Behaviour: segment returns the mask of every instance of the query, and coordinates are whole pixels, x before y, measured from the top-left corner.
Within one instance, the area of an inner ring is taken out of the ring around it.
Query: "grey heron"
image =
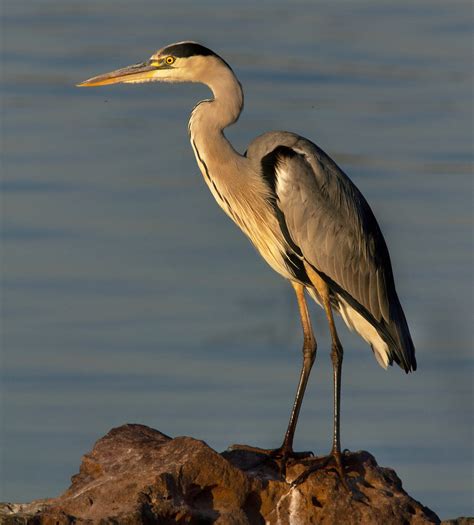
[[[383,235],[371,209],[362,194],[346,175],[326,153],[312,142],[294,133],[281,131],[268,132],[256,138],[244,154],[238,153],[224,135],[224,129],[236,122],[243,108],[243,94],[241,85],[228,63],[211,50],[195,42],[180,42],[162,48],[152,55],[149,60],[88,79],[78,86],[100,86],[119,83],[168,82],[200,82],[210,87],[213,97],[198,103],[193,109],[189,122],[189,136],[196,160],[206,183],[219,205],[251,241],[267,263],[293,286],[297,299],[303,332],[303,361],[295,398],[286,432],[281,447],[268,453],[284,462],[299,455],[293,451],[293,439],[303,397],[316,355],[317,346],[306,302],[305,291],[324,308],[332,341],[331,357],[333,366],[334,408],[332,450],[319,465],[332,463],[344,482],[344,471],[340,440],[340,401],[343,349],[334,323],[333,312],[339,313],[348,327],[358,333],[370,346],[379,364],[385,368],[394,362],[407,372],[416,370],[415,350],[404,313],[397,296],[389,253]]]

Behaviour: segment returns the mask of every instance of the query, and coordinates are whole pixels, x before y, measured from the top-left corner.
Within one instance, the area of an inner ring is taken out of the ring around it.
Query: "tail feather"
[[[390,311],[390,321],[387,327],[396,345],[388,345],[391,351],[395,362],[408,373],[417,369],[417,363],[415,355],[415,350],[404,312],[396,295],[391,302]]]
[[[396,362],[407,373],[417,369],[414,346],[405,316],[394,287],[391,296],[389,311],[389,321],[382,320],[378,321],[357,301],[337,284],[329,279],[335,303],[335,308],[342,317],[349,329],[355,331],[366,341],[370,344],[377,361],[384,369]],[[314,287],[306,287],[310,294],[318,304],[322,306],[322,301]]]

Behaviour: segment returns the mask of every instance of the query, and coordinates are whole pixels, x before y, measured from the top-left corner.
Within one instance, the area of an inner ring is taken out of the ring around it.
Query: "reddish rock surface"
[[[306,468],[300,464],[289,465],[284,480],[276,464],[255,453],[237,449],[219,454],[201,441],[188,437],[171,438],[143,425],[124,425],[111,431],[96,443],[92,451],[84,456],[79,473],[73,476],[70,488],[57,499],[44,500],[22,505],[4,504],[0,510],[0,522],[6,525],[121,524],[191,524],[242,525],[379,524],[391,525],[441,523],[436,515],[407,494],[395,472],[378,466],[373,456],[366,452],[349,453],[345,458],[352,495],[341,484],[335,472],[328,470],[317,470],[295,488],[289,484]]]

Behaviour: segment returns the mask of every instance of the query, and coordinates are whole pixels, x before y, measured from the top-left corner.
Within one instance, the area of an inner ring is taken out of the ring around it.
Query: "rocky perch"
[[[84,456],[79,473],[73,476],[70,488],[58,498],[38,501],[27,504],[3,504],[0,508],[0,522],[6,525],[121,524],[205,524],[228,525],[384,524],[388,525],[441,523],[436,514],[413,499],[403,490],[401,481],[393,470],[378,466],[373,456],[366,452],[349,453],[345,458],[352,495],[342,485],[336,473],[329,469],[316,471],[296,487],[290,485],[306,468],[298,463],[289,466],[284,480],[277,465],[258,453],[236,449],[219,454],[201,441],[188,437],[171,438],[146,426],[130,424],[113,429],[96,443],[91,452]]]

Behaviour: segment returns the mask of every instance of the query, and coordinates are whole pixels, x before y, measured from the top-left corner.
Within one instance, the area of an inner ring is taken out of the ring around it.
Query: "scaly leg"
[[[267,454],[276,459],[283,459],[283,461],[293,457],[308,457],[311,453],[295,453],[293,450],[293,439],[303,398],[312,366],[316,357],[317,343],[312,328],[309,314],[304,293],[304,286],[296,282],[291,282],[297,298],[304,336],[303,349],[303,362],[296,394],[287,429],[282,446],[273,450],[261,449],[244,445],[233,445],[231,449],[240,449]]]
[[[308,380],[316,356],[317,344],[313,331],[310,318],[304,293],[304,286],[296,282],[292,282],[293,287],[297,297],[304,337],[303,348],[303,362],[296,394],[288,426],[281,449],[283,453],[291,455],[293,451],[293,442],[296,426]]]
[[[343,349],[338,337],[334,321],[330,300],[330,294],[328,285],[311,266],[305,263],[305,268],[310,279],[321,297],[329,325],[332,342],[331,358],[333,365],[334,401],[333,440],[331,453],[327,457],[310,459],[304,462],[312,463],[311,467],[298,478],[293,484],[297,484],[304,480],[310,473],[331,463],[333,463],[345,487],[349,489],[345,475],[343,466],[340,442],[340,410],[341,388],[341,378],[343,355]]]

